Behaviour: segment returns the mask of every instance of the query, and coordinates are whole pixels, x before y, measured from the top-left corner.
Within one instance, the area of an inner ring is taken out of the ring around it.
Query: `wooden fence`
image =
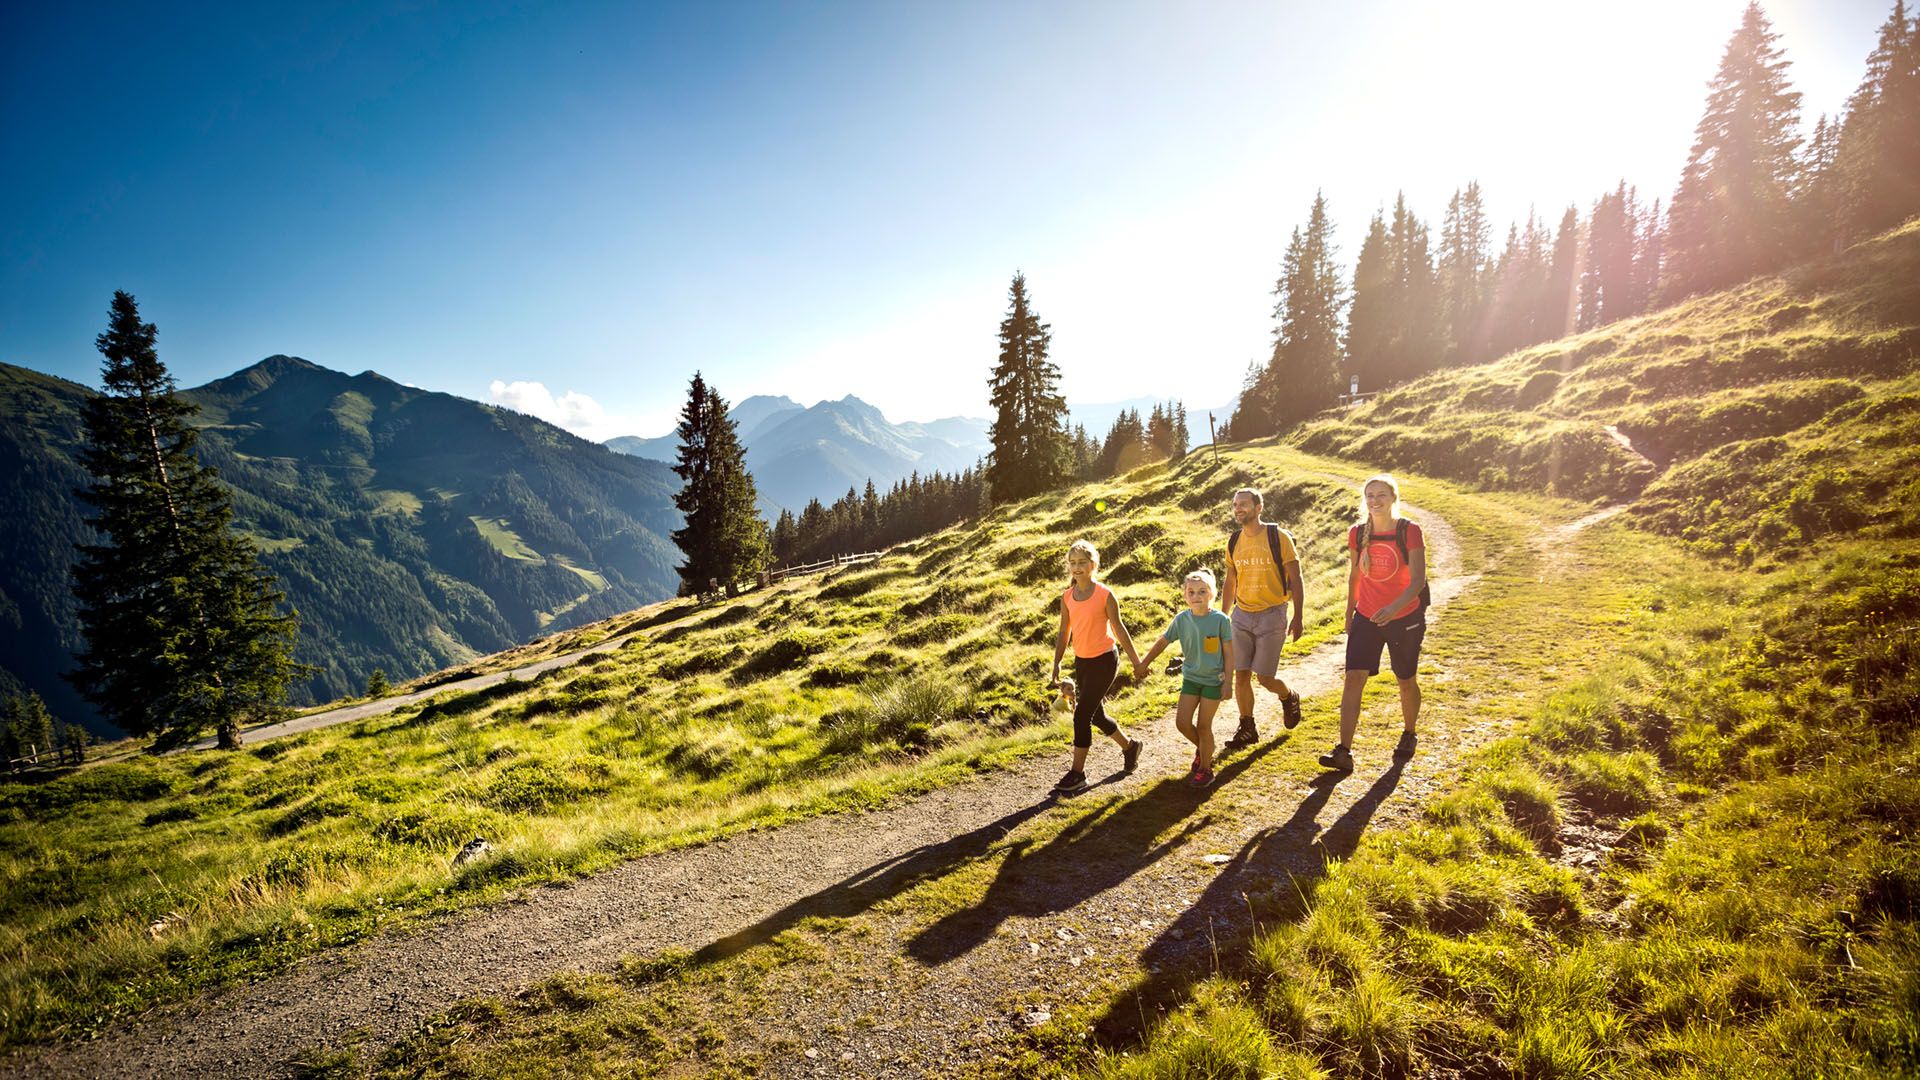
[[[791,577],[823,572],[840,567],[875,561],[881,556],[882,552],[874,551],[863,553],[836,556],[827,560],[798,566],[785,567],[778,570],[763,572],[763,584],[769,584]]]

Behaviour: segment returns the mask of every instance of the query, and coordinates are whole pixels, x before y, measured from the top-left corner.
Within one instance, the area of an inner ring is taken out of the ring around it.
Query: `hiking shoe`
[[[1088,786],[1084,772],[1079,770],[1068,770],[1054,786],[1053,791],[1057,793],[1071,793],[1084,790]]]
[[[1344,773],[1349,773],[1353,771],[1353,759],[1349,748],[1344,745],[1335,745],[1329,752],[1320,756],[1318,762],[1322,767]]]
[[[1183,669],[1183,657],[1175,656],[1169,660],[1165,668],[1165,674],[1170,676],[1179,675]]]
[[[1254,721],[1251,717],[1243,717],[1234,736],[1225,743],[1225,748],[1231,750],[1253,745],[1260,739]]]
[[[1416,733],[1404,730],[1393,751],[1394,760],[1406,760],[1414,756],[1417,744],[1417,738]]]
[[[1143,745],[1139,739],[1131,739],[1123,750],[1123,772],[1130,774],[1135,771]]]
[[[1296,692],[1281,699],[1284,729],[1290,730],[1298,726],[1303,719],[1300,695]]]
[[[1196,787],[1205,787],[1209,785],[1214,777],[1211,770],[1195,766],[1189,777],[1189,783]]]

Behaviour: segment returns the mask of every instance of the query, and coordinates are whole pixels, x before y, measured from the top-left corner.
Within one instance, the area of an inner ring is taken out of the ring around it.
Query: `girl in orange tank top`
[[[1071,582],[1061,597],[1061,615],[1050,686],[1056,690],[1061,688],[1060,669],[1069,640],[1074,646],[1075,719],[1071,768],[1054,787],[1057,792],[1068,793],[1086,788],[1085,763],[1095,727],[1112,739],[1121,750],[1123,772],[1133,772],[1142,743],[1126,737],[1104,711],[1103,699],[1118,670],[1115,640],[1137,666],[1139,658],[1111,591],[1093,579],[1098,566],[1098,551],[1089,540],[1075,540],[1068,550],[1067,567]]]

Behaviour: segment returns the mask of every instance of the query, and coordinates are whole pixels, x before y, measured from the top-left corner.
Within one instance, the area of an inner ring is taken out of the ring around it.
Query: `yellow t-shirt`
[[[1235,606],[1252,613],[1290,601],[1283,569],[1273,564],[1272,549],[1263,527],[1261,534],[1251,538],[1242,533],[1229,549],[1228,559],[1235,576]],[[1279,546],[1283,562],[1297,562],[1298,557],[1290,537],[1284,529],[1279,532]]]

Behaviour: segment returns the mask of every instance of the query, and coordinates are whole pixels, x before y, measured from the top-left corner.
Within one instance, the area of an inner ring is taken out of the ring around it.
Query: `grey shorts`
[[[1251,671],[1269,678],[1275,677],[1289,626],[1289,604],[1281,603],[1257,612],[1248,612],[1236,606],[1232,614],[1234,671]]]

